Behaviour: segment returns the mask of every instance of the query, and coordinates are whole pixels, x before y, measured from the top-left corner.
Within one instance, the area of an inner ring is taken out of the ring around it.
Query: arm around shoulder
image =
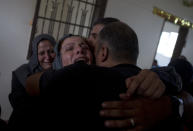
[[[43,72],[38,72],[40,73],[37,73],[28,77],[26,83],[26,92],[31,96],[36,96],[40,94],[39,82],[41,75],[42,77]]]
[[[183,91],[177,96],[182,99],[183,99],[184,108],[183,119],[187,122],[191,122],[189,121],[193,122],[193,96],[188,93],[189,92]]]

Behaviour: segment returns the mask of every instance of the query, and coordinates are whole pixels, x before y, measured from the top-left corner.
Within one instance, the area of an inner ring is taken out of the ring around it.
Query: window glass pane
[[[155,56],[156,60],[158,60],[160,66],[167,66],[171,59],[173,52],[173,51],[175,47],[176,42],[178,35],[178,33],[176,32],[162,32],[162,33],[158,47],[156,57]]]
[[[178,35],[178,33],[176,32],[162,32],[162,34],[160,40],[160,41],[157,52],[163,55],[164,56],[168,57],[172,57],[173,52],[176,42]]]

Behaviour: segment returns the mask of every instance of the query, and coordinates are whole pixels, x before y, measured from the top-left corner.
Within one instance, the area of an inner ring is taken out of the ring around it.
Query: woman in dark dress
[[[35,73],[50,69],[52,68],[52,64],[54,60],[55,56],[54,47],[56,43],[55,39],[51,36],[47,34],[43,34],[36,36],[32,43],[32,55],[30,58],[28,63],[22,65],[12,72],[12,83],[11,92],[9,95],[9,100],[13,108],[13,111],[11,115],[8,123],[10,127],[14,128],[17,127],[21,127],[20,123],[21,125],[25,124],[27,117],[25,113],[31,110],[34,108],[32,103],[37,102],[39,102],[34,99],[30,99],[30,98],[25,91],[26,81],[27,77]]]

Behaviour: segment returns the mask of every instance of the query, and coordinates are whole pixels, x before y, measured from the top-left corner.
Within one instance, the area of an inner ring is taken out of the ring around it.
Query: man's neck
[[[98,66],[108,67],[112,67],[122,64],[129,64],[136,65],[136,63],[129,61],[116,61],[110,60],[112,61],[107,61],[103,63],[102,63]]]

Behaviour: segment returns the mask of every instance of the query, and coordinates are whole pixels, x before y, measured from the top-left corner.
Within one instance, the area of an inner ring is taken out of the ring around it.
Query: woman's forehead
[[[43,40],[39,42],[38,47],[38,48],[48,46],[52,46],[53,48],[53,46],[49,40]]]
[[[74,36],[67,38],[63,41],[62,45],[64,45],[74,43],[74,44],[79,43],[85,43],[84,39],[82,37],[78,36]]]
[[[83,41],[83,38],[80,36],[72,36],[67,38],[63,41],[77,41],[75,40]]]

